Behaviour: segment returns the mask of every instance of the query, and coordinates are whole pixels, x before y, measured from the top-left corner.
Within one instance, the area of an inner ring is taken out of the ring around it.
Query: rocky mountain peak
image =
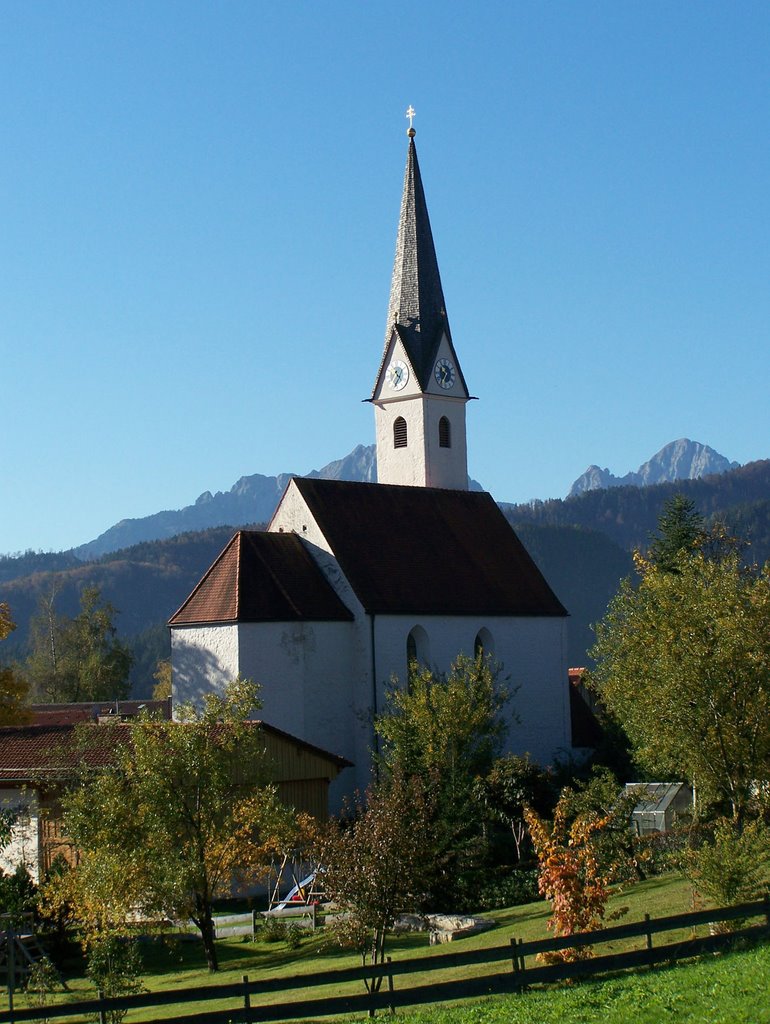
[[[739,463],[729,460],[707,445],[682,438],[667,444],[634,472],[630,472],[619,478],[606,469],[593,464],[573,483],[568,496],[574,496],[590,490],[624,486],[644,486],[687,479],[694,479],[713,474],[719,474],[738,467]]]

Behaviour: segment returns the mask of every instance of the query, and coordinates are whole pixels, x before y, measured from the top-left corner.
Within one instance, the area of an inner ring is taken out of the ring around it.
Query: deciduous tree
[[[28,720],[29,712],[26,704],[29,688],[25,681],[20,677],[17,671],[10,667],[0,667],[0,726],[21,724]],[[0,641],[4,640],[16,627],[11,617],[9,606],[5,603],[0,603]]]
[[[744,568],[734,550],[715,560],[699,552],[680,555],[673,573],[637,555],[638,587],[626,580],[596,630],[598,640],[591,653],[598,663],[590,679],[608,710],[622,725],[633,746],[638,762],[653,773],[691,780],[703,800],[729,802],[735,822],[742,821],[749,806],[755,781],[770,778],[770,565],[759,571]]]
[[[43,597],[38,612],[30,625],[30,654],[23,669],[33,691],[39,697],[56,702],[103,701],[124,698],[128,692],[128,676],[132,661],[129,649],[118,637],[114,622],[116,611],[110,603],[103,601],[98,587],[84,587],[81,596],[81,610],[74,619],[59,615],[55,608],[56,592],[52,591]]]
[[[565,787],[556,806],[552,822],[547,821],[530,807],[524,811],[539,861],[539,891],[551,903],[552,914],[547,926],[559,937],[598,929],[604,920],[612,882],[623,876],[627,867],[627,847],[624,834],[628,833],[628,819],[635,797],[622,798],[619,788],[606,772],[599,772],[582,790]],[[583,959],[591,954],[590,947],[581,946],[545,954],[544,958],[553,961]]]
[[[413,665],[406,688],[395,680],[388,693],[384,710],[374,724],[383,745],[379,765],[381,784],[386,786],[390,778],[419,778],[432,819],[434,848],[430,863],[436,900],[451,899],[453,887],[463,872],[478,863],[484,844],[482,821],[483,809],[473,792],[477,778],[486,776],[501,746],[507,727],[502,711],[508,699],[508,691],[499,684],[495,667],[483,655],[473,659],[460,655],[446,675]]]
[[[348,821],[331,823],[324,841],[322,857],[325,865],[324,882],[328,895],[346,911],[340,936],[359,950],[363,963],[378,964],[384,962],[386,933],[399,913],[417,909],[424,894],[426,871],[432,855],[431,817],[419,777],[404,780],[396,770],[390,785],[375,787],[369,790],[364,801],[359,800],[349,809]],[[376,978],[368,987],[380,988]]]
[[[274,787],[267,785],[264,743],[257,725],[246,718],[258,704],[256,687],[238,680],[229,686],[224,697],[208,694],[202,711],[190,705],[178,710],[180,721],[141,719],[126,725],[89,727],[85,742],[104,741],[103,729],[113,729],[116,753],[114,763],[71,789],[65,801],[65,827],[81,854],[77,867],[54,882],[47,893],[53,909],[69,903],[89,942],[124,929],[128,914],[140,907],[145,914],[193,920],[199,930],[210,970],[218,969],[212,913],[214,897],[229,894],[234,881],[253,882],[266,870],[271,857],[292,821],[289,811],[278,803]]]

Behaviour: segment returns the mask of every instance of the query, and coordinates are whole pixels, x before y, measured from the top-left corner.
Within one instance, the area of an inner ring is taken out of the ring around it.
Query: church
[[[336,807],[343,794],[368,785],[373,741],[372,718],[382,710],[387,689],[394,679],[405,686],[410,660],[445,672],[459,654],[489,653],[512,691],[507,747],[545,764],[571,747],[565,610],[489,494],[468,489],[465,407],[471,398],[451,334],[411,124],[384,346],[370,399],[376,424],[377,484],[292,478],[265,532],[238,531],[170,621],[174,702],[195,701],[239,674],[262,684],[263,720],[309,743],[347,758],[355,766],[332,785],[330,801]]]

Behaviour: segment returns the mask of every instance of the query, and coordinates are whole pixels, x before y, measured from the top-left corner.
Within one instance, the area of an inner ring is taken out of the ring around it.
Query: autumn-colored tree
[[[635,797],[622,797],[619,789],[605,772],[599,772],[582,790],[565,787],[556,806],[552,822],[545,820],[532,808],[525,809],[525,817],[538,858],[539,872],[538,884],[541,895],[551,903],[552,913],[547,926],[559,937],[598,929],[604,920],[612,883],[625,874],[627,863],[627,847],[623,833],[628,831],[628,816]],[[580,946],[543,955],[550,962],[579,960],[591,955],[590,947]],[[606,801],[610,788],[614,793],[614,801]]]
[[[639,763],[649,771],[675,778],[684,777],[694,784],[702,801],[729,802],[735,822],[743,822],[752,801],[756,780],[770,777],[770,564],[761,571],[743,568],[738,553],[727,549],[718,558],[682,553],[673,573],[636,554],[637,586],[626,580],[596,630],[597,642],[590,653],[598,662],[589,679],[607,709],[624,728]]]
[[[48,886],[46,899],[54,912],[67,905],[84,930],[87,945],[125,929],[129,913],[140,907],[146,914],[193,920],[200,932],[210,971],[218,968],[212,912],[214,898],[230,892],[234,880],[252,883],[266,872],[273,854],[283,843],[284,832],[292,828],[292,816],[277,800],[274,787],[267,785],[264,742],[257,724],[248,720],[249,713],[259,705],[256,686],[239,680],[229,684],[224,696],[208,694],[202,710],[189,705],[178,709],[179,721],[140,719],[125,725],[86,727],[84,742],[105,744],[104,730],[113,729],[114,762],[71,789],[65,800],[65,827],[80,854],[78,865]]]
[[[110,603],[102,600],[99,587],[86,587],[82,590],[80,612],[73,618],[59,615],[55,609],[56,594],[55,589],[42,597],[37,614],[30,623],[30,654],[24,666],[24,673],[33,691],[39,698],[58,702],[103,701],[124,698],[129,690],[128,675],[133,661],[128,647],[118,639],[114,622],[116,610]]]
[[[496,668],[483,655],[473,659],[460,655],[445,675],[413,664],[407,687],[394,681],[387,694],[385,708],[374,724],[383,745],[378,764],[382,786],[387,786],[389,778],[419,779],[430,814],[434,846],[430,861],[431,878],[424,879],[427,888],[432,880],[435,899],[449,898],[460,875],[477,864],[483,849],[483,809],[474,790],[477,778],[486,776],[501,746],[507,726],[502,714],[509,693],[498,681]]]
[[[390,784],[370,789],[365,798],[348,807],[347,820],[331,822],[323,843],[324,883],[328,895],[344,909],[346,915],[339,930],[340,937],[360,951],[363,965],[384,962],[386,934],[399,913],[417,909],[423,896],[426,869],[432,855],[431,816],[419,777],[401,778],[397,771]],[[376,980],[366,985],[378,989],[380,983]]]
[[[29,719],[29,712],[26,703],[29,687],[14,669],[10,667],[0,667],[0,725],[13,725],[22,724]],[[4,640],[16,627],[11,617],[9,606],[5,603],[0,603],[0,641]]]

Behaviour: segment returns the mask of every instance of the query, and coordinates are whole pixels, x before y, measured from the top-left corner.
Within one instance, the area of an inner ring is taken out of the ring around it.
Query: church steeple
[[[378,478],[380,482],[467,489],[467,464],[465,430],[465,404],[470,398],[452,341],[436,254],[411,123],[414,112],[410,106],[407,115],[410,119],[408,150],[389,303],[384,350],[371,399],[376,406]]]

